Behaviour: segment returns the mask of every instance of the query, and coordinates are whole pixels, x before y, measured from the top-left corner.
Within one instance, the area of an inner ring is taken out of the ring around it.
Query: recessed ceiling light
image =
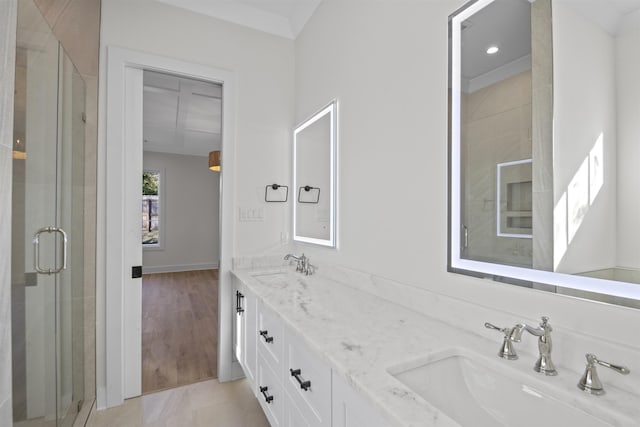
[[[492,55],[498,52],[499,51],[499,47],[494,45],[489,47],[488,47],[486,51],[487,54]]]

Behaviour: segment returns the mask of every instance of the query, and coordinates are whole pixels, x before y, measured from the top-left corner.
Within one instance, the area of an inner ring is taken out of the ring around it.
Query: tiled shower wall
[[[531,71],[526,71],[487,87],[462,95],[463,113],[463,128],[461,136],[465,160],[465,183],[468,187],[465,196],[466,210],[465,223],[469,231],[468,246],[465,254],[472,259],[491,262],[497,261],[515,265],[532,265],[532,239],[501,237],[496,236],[496,166],[500,163],[531,158]]]

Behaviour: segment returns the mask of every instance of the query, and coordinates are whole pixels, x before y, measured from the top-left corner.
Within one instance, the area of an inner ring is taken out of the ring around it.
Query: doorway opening
[[[220,174],[209,169],[209,153],[221,150],[222,132],[222,85],[176,75],[151,71],[143,71],[143,169],[142,184],[141,241],[143,253],[142,302],[142,394],[189,384],[217,377],[218,317],[218,273],[220,254],[219,220],[220,216]]]

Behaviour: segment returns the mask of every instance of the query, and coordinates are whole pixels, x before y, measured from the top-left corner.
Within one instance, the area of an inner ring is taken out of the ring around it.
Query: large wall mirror
[[[337,103],[334,101],[294,128],[293,156],[294,161],[293,186],[294,190],[293,233],[295,241],[310,243],[332,247],[336,247],[336,157],[337,135]]]
[[[450,17],[450,202],[449,271],[491,278],[513,284],[632,307],[640,308],[640,228],[635,225],[640,215],[640,170],[635,163],[640,157],[640,29],[640,0],[478,0],[470,2]]]

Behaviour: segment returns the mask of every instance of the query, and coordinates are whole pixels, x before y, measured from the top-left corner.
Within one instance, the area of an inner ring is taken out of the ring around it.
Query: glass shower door
[[[84,189],[84,83],[64,53],[40,13],[31,0],[20,0],[18,10],[14,128],[12,215],[12,335],[13,417],[15,426],[70,426],[74,420],[84,393],[83,360],[83,305],[84,267],[82,258]]]
[[[85,83],[67,56],[61,48],[59,86],[59,136],[57,166],[57,226],[65,230],[67,237],[67,267],[56,275],[57,305],[58,313],[57,338],[57,410],[58,426],[71,427],[80,408],[84,395],[84,189],[84,158],[85,128],[84,124],[85,90]]]

